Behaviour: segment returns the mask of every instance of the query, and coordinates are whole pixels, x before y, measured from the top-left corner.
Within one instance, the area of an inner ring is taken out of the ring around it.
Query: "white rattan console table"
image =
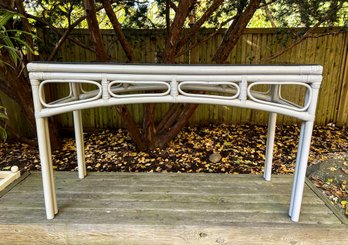
[[[269,117],[264,176],[265,180],[271,180],[272,159],[276,121],[276,117],[278,113],[302,120],[301,130],[297,156],[289,212],[292,221],[299,221],[300,212],[312,132],[319,90],[322,78],[322,67],[318,65],[177,65],[142,65],[86,63],[29,63],[28,68],[32,89],[35,111],[39,147],[43,181],[43,186],[47,219],[53,219],[58,212],[55,189],[48,125],[48,118],[62,113],[73,112],[75,134],[76,138],[79,179],[86,176],[81,110],[91,108],[123,104],[164,103],[184,103],[211,104],[240,107],[261,110],[269,112]],[[281,95],[281,85],[296,85],[305,87],[306,92],[303,105],[298,105],[284,99]],[[65,83],[69,85],[70,94],[66,97],[50,102],[46,100],[44,89],[45,85],[51,83]],[[269,90],[265,92],[257,91],[254,86],[268,84]],[[86,91],[84,88],[87,84],[97,89]],[[201,90],[207,93],[195,93]]]

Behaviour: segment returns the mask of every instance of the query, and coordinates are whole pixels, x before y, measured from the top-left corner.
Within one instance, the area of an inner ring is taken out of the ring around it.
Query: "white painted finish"
[[[301,206],[305,175],[319,89],[322,78],[322,67],[318,65],[293,65],[289,66],[261,65],[252,66],[248,65],[126,65],[100,64],[65,63],[29,63],[28,68],[32,86],[43,180],[47,218],[51,220],[58,211],[57,206],[48,128],[48,117],[73,111],[79,175],[82,179],[86,174],[83,140],[83,130],[80,110],[98,107],[126,104],[145,103],[189,103],[222,105],[261,110],[270,112],[264,177],[267,181],[271,179],[272,160],[277,113],[297,118],[303,121],[295,170],[289,213],[293,221],[298,221]],[[62,83],[69,83],[70,91],[69,96],[47,104],[42,86],[49,82]],[[281,85],[293,84],[307,87],[304,106],[297,105],[282,98],[281,93]],[[267,92],[252,91],[252,87],[260,84],[269,84],[272,89]],[[84,91],[81,86],[85,82],[94,84],[98,89],[91,91]],[[198,94],[190,93],[190,90],[202,90],[218,93],[213,95],[209,94]],[[160,92],[144,94],[146,90]],[[229,95],[220,94],[225,92]]]
[[[12,182],[20,177],[20,171],[19,173],[18,168],[17,166],[17,171],[12,171],[13,166],[11,169],[11,171],[0,171],[0,191],[4,190],[7,186],[11,184]]]
[[[53,62],[49,63],[43,63],[40,62],[36,63],[32,63],[28,64],[27,68],[29,72],[63,72],[84,73],[93,71],[100,74],[105,73],[122,74],[126,73],[143,74],[191,74],[219,75],[222,74],[301,74],[322,74],[323,66],[315,65],[240,65],[149,65],[145,64],[131,65],[127,64],[87,63],[57,63]]]
[[[293,188],[291,197],[289,213],[292,221],[297,222],[299,221],[304,185],[307,166],[310,148],[312,132],[313,131],[314,121],[304,121],[301,126],[301,130],[299,142],[299,151],[297,154],[296,165],[293,184]],[[308,112],[314,114],[316,110],[317,103],[319,92],[320,84],[316,84],[312,86],[313,92],[313,96],[314,102],[309,105]],[[308,94],[306,94],[305,103],[308,99]]]
[[[79,110],[77,111],[73,111],[74,125],[75,136],[76,144],[77,159],[78,167],[78,176],[81,180],[82,179],[87,175],[86,170],[85,159],[84,142],[83,133],[82,118],[81,111]]]
[[[269,114],[268,129],[267,137],[266,150],[265,158],[264,173],[264,179],[268,181],[272,180],[271,179],[272,167],[273,154],[274,142],[275,137],[276,123],[277,113],[273,113],[273,112]]]

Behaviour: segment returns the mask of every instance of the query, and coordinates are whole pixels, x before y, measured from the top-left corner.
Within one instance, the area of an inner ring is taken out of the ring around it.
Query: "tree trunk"
[[[169,109],[163,117],[161,121],[157,126],[156,128],[156,132],[159,134],[165,134],[170,128],[178,119],[184,107],[184,105],[182,104],[172,104]]]
[[[143,127],[143,136],[146,143],[149,147],[149,148],[153,148],[155,146],[154,143],[155,138],[156,134],[154,119],[155,115],[155,104],[145,104],[144,107]]]
[[[103,46],[103,42],[99,27],[98,21],[96,15],[96,8],[94,2],[94,0],[84,0],[84,4],[87,18],[88,27],[90,31],[92,39],[93,42],[96,49],[96,57],[98,61],[107,61],[108,59],[107,55]]]
[[[118,35],[119,41],[123,49],[124,50],[129,62],[133,62],[134,60],[134,54],[133,49],[128,42],[121,28],[121,26],[114,12],[113,11],[111,4],[109,0],[103,0],[102,3],[108,17],[117,35]]]
[[[233,21],[231,25],[226,32],[221,43],[220,44],[214,56],[213,57],[213,61],[216,63],[225,63],[229,55],[233,48],[236,44],[240,37],[243,33],[247,25],[257,9],[259,7],[261,0],[251,0],[249,4],[243,12],[237,16],[237,18]]]
[[[6,89],[2,89],[6,94],[6,90],[14,91],[12,95],[15,100],[21,107],[23,114],[27,120],[28,125],[27,125],[31,132],[36,132],[34,112],[32,97],[31,92],[31,87],[27,77],[25,77],[23,73],[19,76],[18,75],[19,73],[17,69],[16,70],[7,66],[0,67],[0,71],[3,75],[3,81],[0,81],[3,83],[2,88],[8,88]],[[12,64],[10,58],[3,54],[1,58],[8,63]]]
[[[12,98],[20,105],[22,113],[27,120],[27,125],[30,131],[34,133],[36,130],[34,112],[32,96],[30,83],[28,77],[24,68],[25,64],[21,63],[16,67],[12,60],[7,52],[1,52],[1,60],[7,63],[12,65],[12,67],[5,65],[0,65],[0,73],[2,74],[1,81],[2,79],[0,89],[7,94]],[[6,9],[13,11],[15,7],[16,1],[0,1],[1,6],[2,6]],[[26,19],[22,18],[23,27],[25,28],[24,30],[30,32],[29,24]],[[17,7],[20,14],[24,13],[23,3],[18,2],[18,6]],[[26,34],[26,40],[29,46],[33,48],[32,38]],[[31,56],[27,57],[30,58]]]
[[[175,61],[175,56],[177,43],[182,29],[186,19],[191,9],[196,2],[198,0],[182,0],[179,4],[173,22],[170,27],[169,30],[169,34],[167,39],[163,57],[163,62],[166,63],[174,63]]]
[[[88,26],[90,32],[92,37],[92,40],[96,49],[97,55],[97,61],[107,61],[108,59],[107,55],[104,48],[100,31],[98,22],[96,17],[94,0],[84,0],[86,11]],[[127,129],[130,135],[135,142],[139,150],[146,150],[146,143],[143,138],[132,116],[129,112],[126,106],[122,105],[118,105],[120,106],[115,106],[116,110],[121,118],[123,124]]]
[[[177,135],[188,122],[191,117],[198,106],[197,104],[188,104],[186,105],[185,105],[184,109],[181,115],[180,114],[180,118],[176,123],[166,134],[158,136],[156,139],[156,146],[160,148],[164,147],[165,145]]]
[[[177,46],[176,49],[178,53],[182,48],[189,40],[193,36],[198,32],[201,27],[209,18],[221,5],[224,1],[225,0],[214,0],[213,2],[207,10],[208,11],[205,11],[199,20],[193,24],[184,36],[177,42]]]
[[[122,120],[123,125],[127,128],[128,132],[136,145],[139,151],[146,151],[147,149],[147,145],[142,136],[133,119],[131,114],[129,112],[125,106],[117,106],[115,107]]]

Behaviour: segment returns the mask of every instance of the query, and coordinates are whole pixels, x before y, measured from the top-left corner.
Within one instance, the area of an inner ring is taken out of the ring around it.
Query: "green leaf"
[[[4,128],[0,126],[0,138],[4,140],[2,141],[6,141],[7,137],[7,133],[5,129]]]
[[[1,11],[0,12],[0,17],[1,15],[0,24],[0,28],[3,28],[5,24],[17,14],[15,13],[7,10],[3,10]]]
[[[4,119],[7,120],[8,118],[6,114],[0,113],[0,119]]]

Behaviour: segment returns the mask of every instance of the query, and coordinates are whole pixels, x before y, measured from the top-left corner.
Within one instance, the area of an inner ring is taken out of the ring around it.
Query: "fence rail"
[[[289,29],[285,31],[280,31],[276,29],[247,29],[228,58],[228,63],[239,64],[259,64],[263,63],[274,64],[321,64],[324,68],[324,77],[320,93],[316,119],[317,124],[324,125],[331,122],[341,126],[348,126],[348,32],[343,32],[327,35],[319,35],[315,38],[309,38],[290,49],[282,52],[291,41],[291,33],[299,30]],[[256,124],[266,124],[268,119],[267,114],[263,112],[252,110],[213,105],[200,105],[191,119],[190,124],[222,123],[231,124],[251,123]],[[127,30],[126,34],[135,50],[135,60],[139,63],[156,63],[165,42],[165,32],[156,30]],[[222,33],[200,43],[189,52],[185,52],[177,59],[177,63],[209,64],[217,47],[222,38]],[[121,122],[114,108],[87,109],[83,114],[84,127],[91,128],[121,127]],[[96,60],[95,54],[78,46],[67,40],[57,55],[57,61],[89,62]],[[113,30],[104,30],[102,34],[107,51],[112,61],[121,63],[126,61],[126,56],[118,42]],[[289,86],[284,92],[283,96],[298,103],[302,103],[300,99],[303,88]],[[68,128],[73,128],[72,114],[59,115],[57,119],[61,127]],[[141,121],[143,114],[143,105],[129,105],[130,110],[134,115],[137,122]],[[72,35],[83,41],[92,44],[87,30],[76,30]],[[186,48],[207,37],[211,30],[203,30],[198,38],[187,43]],[[157,105],[156,119],[160,117],[169,108],[168,104]],[[296,119],[284,116],[280,116],[277,122],[286,124],[295,123]],[[53,97],[57,96],[61,97],[66,93],[65,89],[56,89],[51,91]],[[278,57],[265,62],[269,57],[281,53]],[[52,36],[47,34],[42,39],[48,41]],[[11,117],[18,119],[18,115]],[[8,113],[18,113],[12,111]]]

